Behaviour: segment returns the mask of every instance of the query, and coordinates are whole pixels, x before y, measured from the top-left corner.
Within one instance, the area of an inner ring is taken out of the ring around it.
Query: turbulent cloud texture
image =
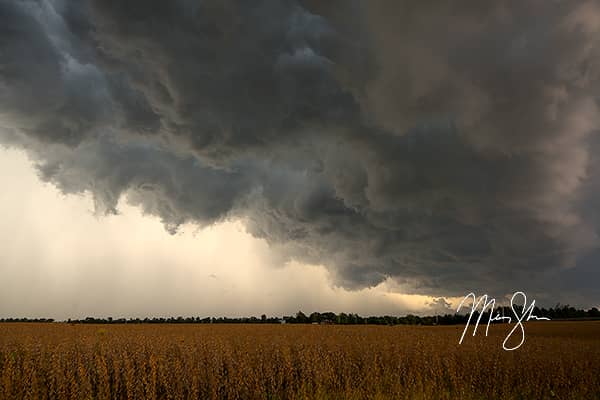
[[[69,193],[91,191],[99,213],[113,212],[124,193],[146,212],[159,216],[171,232],[185,222],[209,224],[230,218],[242,218],[251,234],[265,239],[289,257],[328,265],[337,285],[353,288],[375,285],[392,276],[407,291],[453,296],[480,287],[501,291],[515,289],[515,282],[561,273],[597,248],[599,221],[594,199],[598,198],[597,135],[600,124],[600,6],[595,2],[521,1],[479,2],[333,1],[137,0],[0,0],[0,138],[4,144],[26,148],[37,161],[41,177]]]

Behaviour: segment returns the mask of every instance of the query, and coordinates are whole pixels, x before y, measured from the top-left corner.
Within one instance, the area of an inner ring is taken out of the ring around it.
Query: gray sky
[[[584,306],[599,305],[600,201],[600,6],[594,1],[450,2],[267,0],[256,1],[128,0],[0,0],[0,143],[11,150],[2,153],[4,193],[0,199],[3,215],[2,280],[13,283],[2,294],[1,312],[59,316],[90,314],[216,314],[279,313],[311,308],[381,313],[427,308],[433,297],[457,298],[471,291],[500,296],[522,289],[550,306],[558,302]]]

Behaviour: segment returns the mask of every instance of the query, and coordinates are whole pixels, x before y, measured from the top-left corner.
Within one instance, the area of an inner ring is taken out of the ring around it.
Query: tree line
[[[61,322],[76,324],[176,324],[180,323],[191,324],[279,324],[283,323],[296,324],[380,325],[444,325],[465,324],[468,320],[468,314],[448,313],[443,315],[421,316],[409,314],[404,316],[362,316],[352,313],[314,312],[308,315],[299,310],[295,315],[279,317],[268,317],[264,314],[260,317],[184,317],[122,318],[114,319],[110,317],[106,318],[88,317],[81,319],[69,319]],[[595,307],[588,310],[577,309],[568,305],[558,305],[551,308],[543,308],[535,307],[532,314],[539,317],[547,317],[551,319],[600,319],[600,311]],[[0,318],[0,322],[26,322],[49,323],[56,321],[51,318]],[[494,315],[505,315],[514,317],[513,311],[508,307],[499,307],[494,310]],[[481,315],[481,321],[487,323],[490,313],[487,311],[482,314],[476,311],[471,319],[471,323],[475,323]],[[517,307],[517,312],[522,315],[522,309]]]

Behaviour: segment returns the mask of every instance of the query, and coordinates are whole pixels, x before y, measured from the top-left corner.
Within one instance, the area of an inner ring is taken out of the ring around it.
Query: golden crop
[[[107,325],[29,324],[22,323],[0,324],[0,398],[8,399],[359,399],[600,399],[600,322],[552,322],[527,323],[525,328],[526,342],[520,349],[510,352],[502,350],[501,344],[508,330],[507,326],[492,326],[487,338],[482,327],[475,338],[468,333],[462,345],[457,343],[464,326],[325,326],[303,325]]]

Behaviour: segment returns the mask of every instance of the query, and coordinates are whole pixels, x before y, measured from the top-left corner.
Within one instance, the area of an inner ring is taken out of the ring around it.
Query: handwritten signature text
[[[549,318],[543,317],[538,317],[533,314],[535,303],[534,299],[528,307],[527,304],[527,298],[524,292],[518,291],[511,296],[510,307],[515,318],[515,324],[504,340],[502,346],[504,350],[509,351],[518,349],[525,342],[525,334],[523,322],[531,320],[549,320]],[[468,329],[474,315],[481,305],[482,307],[473,329],[473,336],[475,336],[478,327],[485,312],[489,311],[489,316],[485,333],[487,337],[490,324],[495,321],[504,321],[509,323],[513,323],[513,317],[500,314],[497,310],[494,315],[494,308],[497,301],[493,298],[488,298],[487,294],[482,295],[478,300],[475,294],[471,292],[464,297],[458,307],[457,312],[463,307],[464,303],[467,299],[472,299],[471,309],[466,325],[458,344],[461,344]],[[509,340],[516,332],[520,334],[520,339],[519,343],[512,347],[508,346]],[[522,297],[522,306],[516,305],[516,300]]]

